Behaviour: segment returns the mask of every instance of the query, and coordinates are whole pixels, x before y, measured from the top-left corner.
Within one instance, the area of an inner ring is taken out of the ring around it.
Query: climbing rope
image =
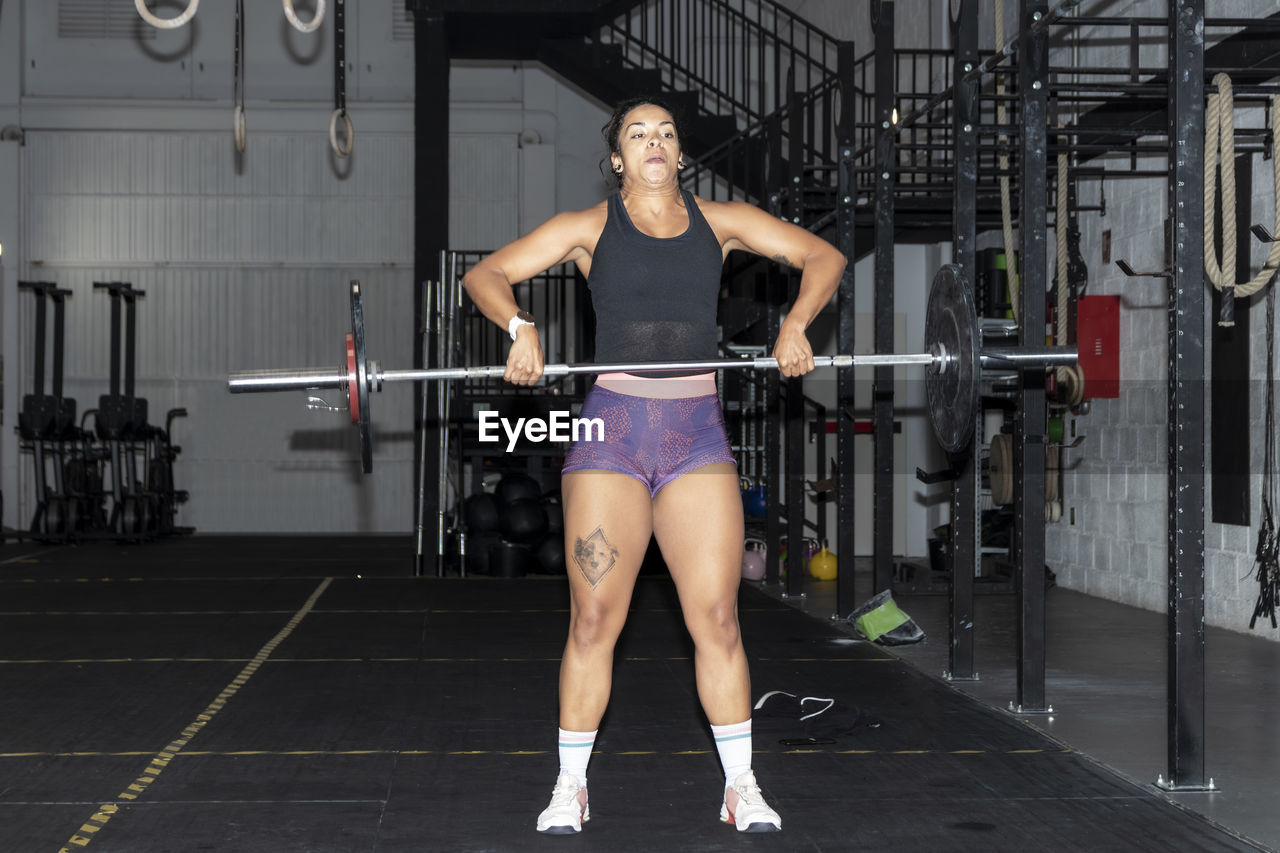
[[[996,141],[1001,146],[998,158],[1002,225],[1008,287],[1013,319],[1018,320],[1018,303],[1019,281],[1017,269],[1011,212],[1010,178],[1006,174],[1009,168],[1009,157],[1003,147],[1008,141],[1008,137],[1002,133]],[[995,77],[996,89],[996,124],[1002,127],[1008,118],[1003,97],[1005,90],[1003,74],[997,73]],[[1004,33],[1004,0],[995,0],[994,16],[995,26],[995,42],[997,46],[1005,44]]]
[[[1236,253],[1237,237],[1236,204],[1234,96],[1230,78],[1223,72],[1212,78],[1217,91],[1209,95],[1206,116],[1204,207],[1205,271],[1210,280],[1218,290],[1234,289],[1234,296],[1246,297],[1257,292],[1268,283],[1280,266],[1280,243],[1272,243],[1264,267],[1246,284],[1236,284]],[[1273,233],[1280,232],[1280,94],[1271,99],[1272,154],[1275,214]],[[1221,194],[1222,218],[1222,253],[1219,259],[1214,246],[1216,212],[1215,207],[1220,188]],[[1219,325],[1234,325],[1228,319]]]

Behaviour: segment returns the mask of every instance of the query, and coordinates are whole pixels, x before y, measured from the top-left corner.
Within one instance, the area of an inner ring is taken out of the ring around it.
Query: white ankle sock
[[[586,786],[586,771],[598,730],[589,732],[575,732],[559,729],[559,747],[560,773],[568,772],[576,776],[584,787]]]
[[[745,722],[720,726],[710,725],[725,775],[727,788],[734,783],[741,774],[751,769],[752,753],[752,722],[749,717]]]

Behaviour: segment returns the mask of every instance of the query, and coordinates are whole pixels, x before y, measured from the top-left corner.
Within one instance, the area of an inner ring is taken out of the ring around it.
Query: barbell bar
[[[347,389],[349,374],[347,370],[319,368],[242,370],[229,374],[228,387],[232,393],[274,392],[300,390]],[[549,377],[620,372],[637,373],[668,371],[711,371],[723,369],[778,369],[778,361],[770,356],[711,360],[608,363],[554,363],[544,365],[543,375]],[[382,383],[408,381],[441,381],[502,378],[505,372],[505,365],[439,368],[382,370],[376,360],[367,367],[367,382],[371,390],[381,390]],[[1032,349],[1014,348],[989,348],[980,354],[983,369],[1015,368],[1021,365],[1046,367],[1075,364],[1075,349],[1046,346]],[[934,366],[943,373],[952,359],[941,353],[887,354],[814,356],[815,368]]]
[[[967,449],[979,411],[980,369],[1030,370],[1076,364],[1076,348],[1059,346],[981,347],[977,314],[959,267],[945,264],[934,278],[926,311],[925,336],[929,351],[918,353],[814,356],[815,368],[924,366],[926,370],[926,394],[931,423],[939,442],[948,452],[959,453]],[[350,288],[352,331],[346,335],[345,364],[338,368],[265,369],[235,371],[228,375],[229,392],[246,393],[338,389],[347,394],[351,420],[359,425],[363,468],[367,474],[372,468],[371,425],[368,396],[388,382],[437,381],[502,378],[506,365],[383,370],[378,362],[367,359],[360,282],[353,281]],[[726,369],[778,369],[777,359],[769,357],[702,360],[607,363],[553,363],[544,366],[543,376],[613,373],[645,373],[667,371],[710,371]]]

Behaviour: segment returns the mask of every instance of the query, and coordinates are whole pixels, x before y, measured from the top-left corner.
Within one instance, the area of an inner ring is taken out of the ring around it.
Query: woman
[[[566,458],[561,480],[571,600],[569,633],[560,670],[560,771],[549,806],[537,819],[539,833],[577,833],[588,816],[586,767],[609,696],[614,649],[651,534],[656,537],[678,593],[686,625],[694,642],[697,689],[726,774],[720,817],[741,831],[778,831],[782,820],[764,801],[751,768],[751,701],[748,666],[739,631],[737,601],[743,545],[743,521],[736,464],[728,446],[713,373],[669,376],[601,374],[585,399],[582,416],[603,418],[604,441],[575,443]],[[716,359],[716,306],[723,260],[732,249],[750,251],[802,271],[801,289],[782,325],[773,353],[784,376],[801,376],[815,367],[805,329],[832,297],[845,266],[843,254],[817,236],[744,203],[706,201],[680,189],[677,176],[684,165],[673,112],[649,98],[620,103],[603,130],[620,191],[591,209],[561,214],[479,262],[463,279],[467,292],[484,315],[510,332],[513,340],[504,379],[522,385],[536,384],[545,365],[535,322],[513,299],[512,285],[560,263],[574,262],[588,280],[597,316],[597,363]]]

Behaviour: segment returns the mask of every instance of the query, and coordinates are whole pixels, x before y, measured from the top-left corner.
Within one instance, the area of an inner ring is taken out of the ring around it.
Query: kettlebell
[[[744,541],[744,549],[741,574],[744,579],[758,581],[764,578],[766,571],[766,552],[765,543],[759,539],[749,538]]]
[[[812,556],[809,562],[809,574],[817,580],[835,580],[838,573],[837,557],[829,551],[824,541],[823,547]]]
[[[739,479],[743,487],[744,512],[749,517],[762,517],[767,514],[768,508],[766,487],[763,483],[755,484],[748,477],[743,477]]]

